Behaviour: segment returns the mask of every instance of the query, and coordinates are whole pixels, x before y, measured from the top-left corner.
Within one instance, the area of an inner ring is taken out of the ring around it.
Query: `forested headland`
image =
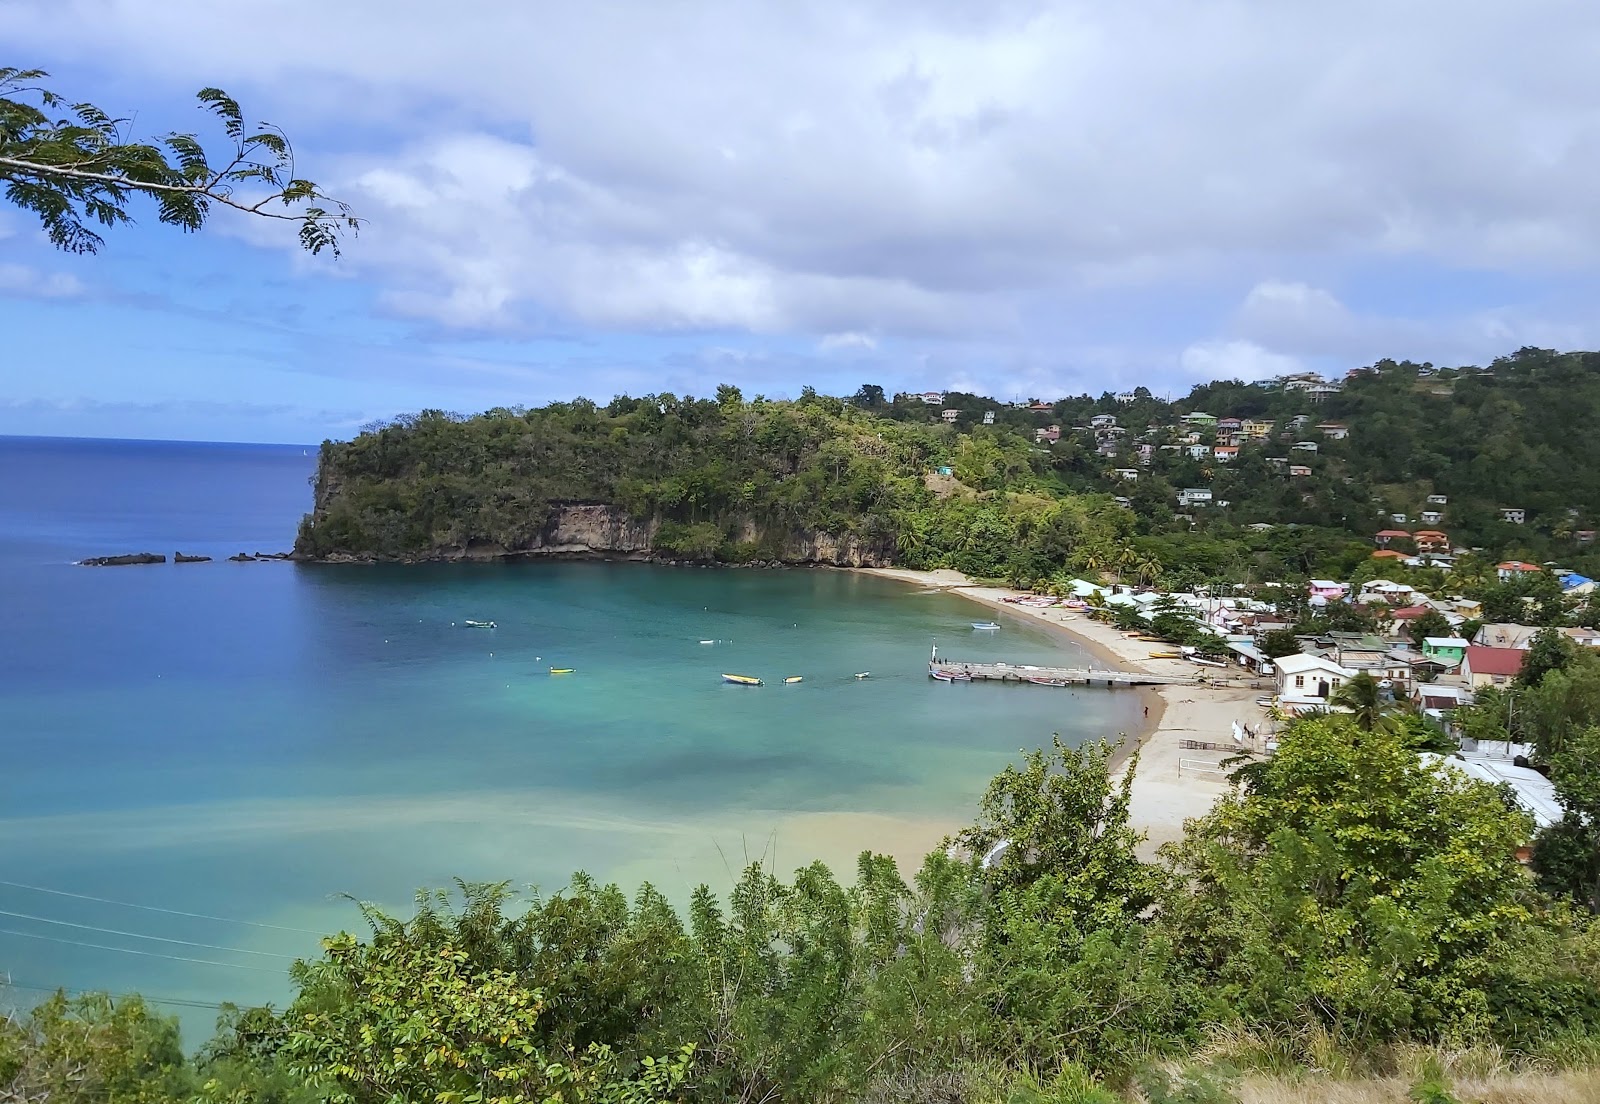
[[[173,1022],[136,998],[58,997],[0,1024],[0,1100],[112,1104],[159,1101],[504,1104],[515,1102],[888,1102],[1113,1104],[1120,1100],[1213,1102],[1315,1100],[1592,1100],[1600,1054],[1600,938],[1592,873],[1571,886],[1534,877],[1518,859],[1533,823],[1491,786],[1418,757],[1410,728],[1380,716],[1324,715],[1294,721],[1274,758],[1247,765],[1240,786],[1151,863],[1138,855],[1126,779],[1108,771],[1109,746],[1039,750],[992,780],[972,825],[909,876],[886,857],[864,853],[849,883],[818,863],[784,878],[752,865],[724,897],[702,886],[681,910],[648,884],[630,895],[579,875],[557,893],[519,895],[503,884],[421,896],[410,920],[365,909],[366,928],[325,939],[321,958],[291,968],[297,994],[287,1009],[227,1009],[211,1042],[186,1058]],[[1595,769],[1593,730],[1569,749]]]
[[[1482,368],[1381,361],[1315,392],[1280,381],[1207,383],[1168,403],[1145,390],[1013,404],[960,393],[889,397],[872,384],[842,399],[805,391],[797,400],[770,400],[723,385],[712,399],[664,394],[494,410],[468,418],[432,410],[369,429],[350,441],[323,444],[315,503],[296,544],[301,557],[410,560],[527,553],[560,546],[559,512],[575,504],[612,507],[611,524],[633,527],[621,551],[679,560],[891,563],[920,568],[948,567],[1033,588],[1103,570],[1179,588],[1210,580],[1267,581],[1310,575],[1346,576],[1372,554],[1374,533],[1434,509],[1451,545],[1600,573],[1600,437],[1600,354],[1524,349]],[[1180,506],[1180,491],[1208,490],[1209,502]],[[1230,419],[1256,426],[1255,436],[1216,428]]]

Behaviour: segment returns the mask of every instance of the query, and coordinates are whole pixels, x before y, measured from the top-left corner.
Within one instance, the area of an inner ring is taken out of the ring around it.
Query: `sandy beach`
[[[1266,722],[1266,712],[1255,700],[1270,692],[1266,679],[1255,685],[1240,672],[1233,671],[1231,687],[1175,685],[1140,690],[1148,702],[1149,722],[1143,732],[1129,733],[1121,754],[1134,765],[1132,815],[1135,823],[1148,837],[1143,849],[1148,858],[1161,844],[1181,838],[1184,820],[1204,814],[1229,787],[1217,765],[1233,752],[1183,748],[1184,740],[1234,745],[1233,721],[1258,729]],[[1059,607],[1031,607],[1003,601],[1025,593],[1006,588],[979,585],[957,571],[945,570],[928,572],[894,568],[868,568],[862,572],[962,595],[1017,619],[1045,625],[1089,654],[1092,662],[1110,668],[1156,674],[1195,675],[1197,668],[1184,660],[1152,659],[1148,653],[1159,647],[1127,635],[1108,623],[1092,620],[1083,612]]]

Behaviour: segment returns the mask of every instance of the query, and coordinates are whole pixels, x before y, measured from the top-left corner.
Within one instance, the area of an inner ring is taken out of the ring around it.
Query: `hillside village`
[[[1582,457],[1596,448],[1583,426],[1587,415],[1600,414],[1600,363],[1589,356],[1527,349],[1480,369],[1386,361],[1350,369],[1340,379],[1306,371],[1256,383],[1222,381],[1198,386],[1181,399],[1160,400],[1147,389],[1055,400],[1005,403],[949,391],[896,395],[887,415],[908,420],[933,420],[965,432],[1011,430],[1028,438],[1067,490],[1103,493],[1137,515],[1142,533],[1265,531],[1284,525],[1319,526],[1361,537],[1377,534],[1383,557],[1448,568],[1465,547],[1544,561],[1558,554],[1587,558],[1600,531],[1600,482]],[[1598,572],[1600,563],[1575,564]]]

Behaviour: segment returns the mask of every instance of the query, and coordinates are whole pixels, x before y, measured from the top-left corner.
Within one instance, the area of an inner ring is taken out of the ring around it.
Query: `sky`
[[[290,226],[220,211],[197,236],[159,226],[146,206],[93,257],[53,252],[30,215],[0,205],[0,433],[298,442],[347,437],[370,421],[428,407],[459,411],[624,393],[708,394],[725,381],[752,395],[953,388],[1017,399],[1146,387],[1179,394],[1196,381],[1344,369],[1385,357],[1479,365],[1522,346],[1600,347],[1600,6],[1589,0],[1345,0],[1139,0],[1135,3],[896,0],[544,4],[513,0],[344,0],[311,8],[284,0],[6,0],[0,7],[1,64],[48,69],[55,90],[125,117],[139,138],[183,129],[217,140],[193,93],[216,84],[292,138],[299,170],[366,220],[339,259],[300,252]]]

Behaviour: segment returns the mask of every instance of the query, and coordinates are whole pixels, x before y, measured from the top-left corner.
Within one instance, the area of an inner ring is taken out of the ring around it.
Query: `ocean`
[[[559,890],[576,869],[633,889],[648,880],[679,900],[701,880],[723,889],[749,860],[786,872],[821,857],[846,876],[862,848],[915,856],[969,817],[987,780],[1024,748],[1130,730],[1141,707],[1134,694],[929,681],[924,663],[934,642],[943,654],[1028,663],[1060,658],[1064,645],[1035,626],[1008,619],[998,634],[972,631],[990,612],[961,598],[855,573],[820,570],[705,570],[591,562],[356,567],[225,561],[235,551],[286,551],[309,501],[314,447],[0,438],[0,971],[16,1004],[56,987],[142,992],[171,1002],[192,1044],[208,1033],[216,1002],[284,1002],[288,961],[318,951],[318,933],[364,929],[352,898],[407,912],[414,891],[464,878]],[[212,562],[88,569],[73,560],[134,551],[213,555]],[[723,684],[723,671],[763,677],[761,689]]]

